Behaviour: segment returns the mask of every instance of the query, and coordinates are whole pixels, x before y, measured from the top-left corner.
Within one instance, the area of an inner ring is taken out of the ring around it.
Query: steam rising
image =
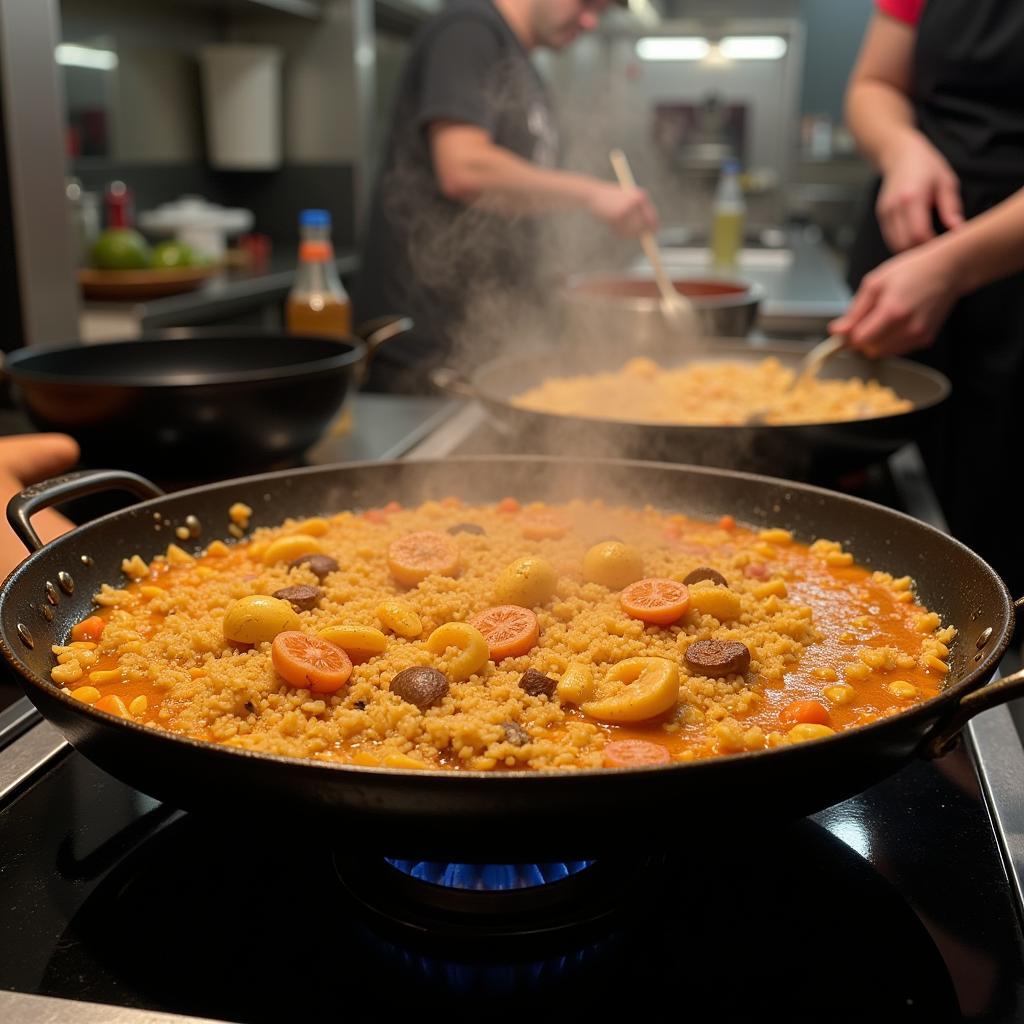
[[[631,337],[610,337],[598,328],[583,329],[569,321],[562,293],[566,277],[576,273],[623,272],[642,256],[638,240],[617,238],[609,228],[582,212],[507,216],[477,203],[468,206],[423,199],[432,186],[417,178],[416,163],[399,155],[387,184],[388,212],[409,242],[412,282],[425,308],[443,308],[450,318],[446,364],[468,379],[492,361],[495,368],[484,377],[504,399],[536,385],[543,377],[614,370],[636,354],[651,355],[663,363],[678,362],[671,349],[640,352]],[[578,421],[506,411],[504,425],[515,432],[518,451],[595,458],[637,458],[752,468],[757,465],[748,437],[736,431],[726,441],[719,432],[665,428],[631,429],[629,424],[578,427]],[[603,98],[614,94],[610,73],[587,73],[585,93],[561,90],[558,120],[562,133],[563,167],[613,182],[608,153],[623,142]],[[629,153],[638,182],[647,189],[659,210],[673,210],[673,221],[702,227],[707,214],[699,194],[687,195],[677,171],[661,166],[653,150]],[[522,68],[517,65],[497,75],[487,103],[497,125],[506,113],[521,110]],[[637,495],[623,494],[623,501],[634,503]]]

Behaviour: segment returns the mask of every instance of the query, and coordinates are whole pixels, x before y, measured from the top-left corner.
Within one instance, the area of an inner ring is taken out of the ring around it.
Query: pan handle
[[[29,521],[33,515],[60,502],[107,490],[118,489],[126,490],[144,499],[148,499],[163,496],[164,492],[145,478],[132,473],[116,470],[81,470],[52,478],[30,486],[13,497],[7,505],[7,517],[11,527],[31,554],[45,546]]]
[[[1024,668],[981,688],[965,694],[949,715],[938,723],[924,744],[923,755],[932,758],[940,757],[956,746],[961,729],[970,719],[983,712],[1024,695]],[[1018,614],[1024,609],[1024,596],[1013,602]]]
[[[436,388],[469,399],[476,399],[478,396],[469,379],[459,371],[451,367],[441,366],[430,371],[430,379]]]
[[[365,378],[371,363],[379,347],[393,338],[410,332],[414,326],[413,320],[407,316],[393,315],[386,315],[366,321],[356,327],[354,332],[366,345],[367,353],[360,370],[360,378]]]

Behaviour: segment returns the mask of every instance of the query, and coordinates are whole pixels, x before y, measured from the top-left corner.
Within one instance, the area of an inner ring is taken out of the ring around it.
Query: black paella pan
[[[480,400],[500,429],[515,435],[529,450],[578,452],[582,454],[659,460],[734,469],[800,479],[834,476],[884,458],[926,431],[930,415],[951,393],[948,378],[933,369],[905,359],[868,360],[854,351],[843,351],[826,361],[820,372],[821,379],[874,379],[911,403],[911,409],[897,414],[843,421],[787,425],[727,426],[694,425],[645,421],[641,410],[617,409],[618,419],[602,418],[598,409],[593,416],[564,415],[523,408],[514,402],[517,396],[551,378],[617,371],[630,356],[645,355],[666,368],[679,368],[689,361],[722,361],[751,364],[772,356],[788,367],[797,368],[808,346],[791,343],[754,344],[738,340],[708,339],[691,355],[662,346],[643,350],[606,337],[584,347],[517,353],[486,362],[463,374],[447,368],[434,373],[437,386]],[[693,394],[689,400],[699,407],[701,394]]]
[[[1012,633],[1015,605],[992,568],[957,541],[917,520],[860,500],[808,486],[732,472],[634,462],[489,457],[403,463],[368,463],[280,472],[220,483],[162,497],[148,481],[125,473],[76,474],[32,487],[11,501],[8,517],[29,547],[38,547],[27,518],[43,507],[85,491],[123,487],[149,499],[85,525],[36,551],[9,576],[0,591],[0,642],[6,662],[39,710],[87,757],[125,782],[172,804],[222,815],[240,813],[276,822],[293,816],[335,829],[342,840],[403,855],[481,860],[589,856],[617,848],[652,849],[727,828],[763,827],[814,811],[863,790],[918,756],[935,756],[947,748],[969,717],[1024,693],[1024,673],[988,684]],[[474,502],[493,502],[507,495],[552,501],[602,497],[613,501],[646,503],[708,519],[728,513],[751,525],[784,525],[805,541],[822,536],[842,541],[861,564],[915,577],[919,599],[960,631],[951,652],[949,684],[942,694],[904,713],[820,741],[663,767],[565,773],[404,771],[328,764],[249,752],[172,735],[106,714],[64,695],[50,680],[51,644],[65,641],[73,624],[91,613],[92,595],[105,581],[117,584],[122,558],[161,552],[188,515],[203,523],[203,545],[223,533],[228,506],[239,500],[254,508],[253,526],[277,524],[285,518],[400,501],[409,504],[452,494]]]

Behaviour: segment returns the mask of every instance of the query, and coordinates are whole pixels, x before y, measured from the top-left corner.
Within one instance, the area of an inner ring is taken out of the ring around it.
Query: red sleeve
[[[909,25],[916,26],[920,18],[925,0],[875,0],[877,9],[881,12],[891,16]]]

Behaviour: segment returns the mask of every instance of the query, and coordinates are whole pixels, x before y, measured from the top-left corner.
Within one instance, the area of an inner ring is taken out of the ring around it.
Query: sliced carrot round
[[[71,636],[74,642],[89,642],[98,643],[105,628],[105,620],[98,616],[91,616],[72,627]]]
[[[393,577],[404,586],[414,586],[430,575],[455,576],[458,570],[459,562],[459,547],[449,536],[433,531],[421,531],[405,535],[391,543],[388,550],[388,564]]]
[[[523,536],[528,539],[559,539],[565,536],[571,529],[573,524],[571,519],[563,512],[556,509],[542,508],[525,511],[520,519]]]
[[[272,662],[277,673],[288,683],[296,688],[309,689],[317,693],[333,693],[347,682],[352,672],[352,663],[346,652],[336,645],[320,638],[292,630],[279,633],[272,643]]]
[[[503,605],[488,609],[469,620],[469,624],[478,630],[487,641],[491,660],[495,661],[525,654],[537,644],[539,639],[539,625],[537,617],[532,610],[515,605]]]
[[[629,615],[655,625],[668,625],[679,619],[685,612],[689,604],[689,589],[683,584],[674,580],[662,578],[645,578],[627,586],[620,594],[620,606]]]
[[[636,767],[667,763],[672,759],[667,748],[660,744],[638,739],[625,739],[608,743],[603,750],[604,767]]]
[[[830,726],[831,722],[830,714],[826,707],[817,701],[811,700],[794,701],[780,711],[779,718],[783,724],[816,724]]]

